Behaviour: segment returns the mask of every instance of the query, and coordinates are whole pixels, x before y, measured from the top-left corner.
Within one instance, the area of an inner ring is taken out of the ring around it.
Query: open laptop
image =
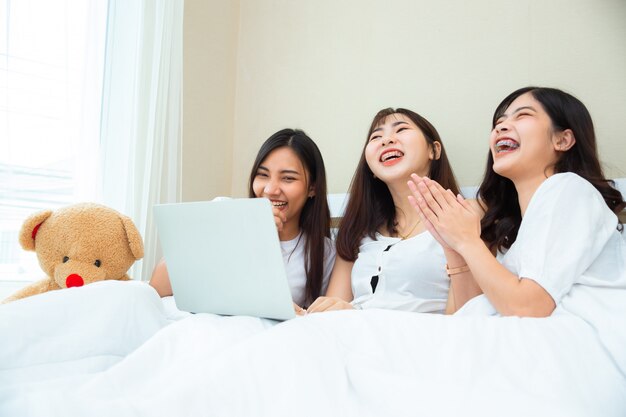
[[[288,285],[278,236],[269,200],[262,198],[242,199],[154,205],[154,213],[157,227],[177,307],[181,310],[197,313],[213,313],[223,315],[244,315],[282,320],[286,320],[295,317],[290,290]]]

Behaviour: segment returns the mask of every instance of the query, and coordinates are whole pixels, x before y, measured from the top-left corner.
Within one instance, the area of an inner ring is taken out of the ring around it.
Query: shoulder
[[[562,173],[554,174],[544,181],[540,187],[544,192],[549,190],[549,192],[558,190],[561,192],[581,194],[600,194],[591,183],[577,174],[570,172]]]
[[[605,208],[608,209],[600,192],[588,181],[575,173],[566,172],[552,175],[543,182],[535,193],[531,201],[535,200],[536,204],[543,205],[547,204],[567,207],[572,210],[594,207],[600,210]]]
[[[578,224],[583,223],[593,228],[601,228],[605,226],[614,228],[618,218],[608,207],[601,193],[588,181],[576,174],[568,172],[553,175],[542,183],[532,197],[526,213],[525,218],[541,219],[558,214],[564,221]]]

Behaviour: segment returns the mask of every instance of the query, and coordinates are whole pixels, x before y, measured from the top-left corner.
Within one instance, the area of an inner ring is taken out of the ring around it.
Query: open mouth
[[[272,206],[277,208],[281,210],[285,208],[287,206],[287,202],[274,200],[271,200],[271,202]]]
[[[391,165],[399,161],[404,155],[404,153],[400,151],[396,150],[390,150],[386,152],[385,152],[380,156],[380,160],[383,164],[384,165]]]
[[[519,143],[511,139],[507,138],[496,141],[495,147],[496,154],[510,152],[514,151],[520,147]]]

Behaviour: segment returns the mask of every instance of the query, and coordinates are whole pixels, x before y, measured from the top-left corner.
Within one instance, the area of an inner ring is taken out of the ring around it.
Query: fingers
[[[317,299],[315,303],[310,306],[307,310],[307,314],[326,311],[337,301],[333,298],[327,297],[321,297]]]
[[[426,177],[420,179],[416,174],[412,174],[412,178],[416,185],[415,189],[433,212],[434,212],[438,217],[444,208],[450,207],[446,199],[432,181],[428,182]],[[421,201],[417,198],[418,203]]]
[[[469,201],[465,200],[461,194],[460,193],[457,197],[457,201],[470,213],[477,218],[477,228],[479,236],[481,233],[481,226],[480,217],[481,217],[480,213],[477,213],[477,208],[472,205]]]
[[[282,232],[283,224],[284,224],[279,218],[275,217],[274,218],[275,224],[278,231],[278,232]]]
[[[278,231],[281,232],[284,224],[286,221],[286,216],[283,212],[276,208],[272,208],[272,212],[273,210],[274,220]]]
[[[447,244],[441,237],[435,228],[431,221],[428,220],[424,214],[421,208],[413,196],[408,197],[410,203],[416,210],[420,216],[420,218],[425,228],[433,237],[443,248],[448,248]]]
[[[352,305],[342,300],[339,302],[337,302],[328,307],[325,311],[327,312],[332,311],[336,311],[349,309],[353,309]]]
[[[319,297],[308,307],[307,312],[316,312],[320,311],[320,305],[324,304],[327,298],[328,297]]]
[[[328,311],[333,311],[352,308],[351,304],[342,299],[335,297],[320,297],[316,299],[306,311],[306,314]]]
[[[301,316],[305,315],[307,311],[308,310],[304,309],[298,305],[294,302],[293,305],[296,315]]]
[[[456,196],[456,200],[466,209],[473,213],[475,212],[475,211],[471,204],[460,194],[459,194]]]
[[[409,196],[409,201],[414,208],[418,211],[418,215],[419,214],[427,215],[422,209],[431,209],[425,199],[425,194],[429,194],[427,189],[422,188],[423,181],[424,180],[415,174],[411,174],[411,180],[407,182],[407,184],[413,196]],[[438,205],[437,208],[441,208]]]
[[[444,189],[440,184],[432,180],[427,177],[424,177],[424,183],[428,188],[431,193],[435,199],[441,207],[452,206],[456,203],[456,197],[452,191]]]
[[[408,196],[409,201],[411,205],[415,208],[419,215],[421,220],[424,224],[429,223],[435,223],[439,220],[437,214],[433,211],[428,203],[424,198],[419,189],[418,190],[414,183],[413,185],[408,187],[414,187],[416,191],[415,191],[413,196]],[[437,206],[438,210],[441,211],[441,207]],[[410,180],[409,183],[413,183]]]

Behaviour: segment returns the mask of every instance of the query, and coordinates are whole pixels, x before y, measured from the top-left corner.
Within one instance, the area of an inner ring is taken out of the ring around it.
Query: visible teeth
[[[502,152],[512,150],[519,148],[519,144],[513,140],[509,139],[502,139],[497,142],[495,146],[497,152]]]
[[[384,162],[390,159],[395,158],[402,157],[403,155],[403,153],[399,151],[391,151],[386,153],[381,157],[381,161]]]
[[[286,202],[282,202],[272,201],[272,205],[275,207],[281,207],[287,205],[287,203]]]

